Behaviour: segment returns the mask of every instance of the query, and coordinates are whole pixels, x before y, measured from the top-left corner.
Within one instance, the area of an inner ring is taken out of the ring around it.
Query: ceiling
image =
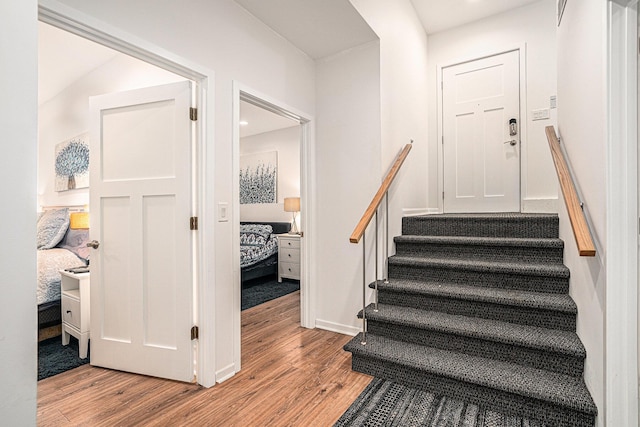
[[[348,0],[234,0],[250,13],[314,59],[323,58],[376,39],[376,35]],[[410,0],[426,32],[430,34],[459,26],[532,3],[541,0]]]
[[[256,106],[245,101],[240,101],[240,122],[246,121],[248,123],[240,126],[240,136],[241,138],[281,129],[297,126],[300,124],[293,120],[276,114],[262,108]]]
[[[540,0],[411,0],[420,20],[427,33],[430,34],[452,28],[478,20],[532,3]]]
[[[257,18],[314,59],[322,58],[377,39],[376,35],[353,7],[348,0],[234,0],[240,5]]]
[[[50,100],[76,80],[109,61],[120,53],[39,21],[38,50],[38,100],[40,105]]]

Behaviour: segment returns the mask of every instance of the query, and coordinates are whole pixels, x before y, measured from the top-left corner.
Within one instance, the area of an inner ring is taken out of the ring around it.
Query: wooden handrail
[[[556,169],[561,189],[563,194],[569,217],[580,256],[595,256],[596,250],[586,219],[564,156],[561,149],[555,130],[553,126],[547,126],[545,130],[551,151],[552,156]]]
[[[392,167],[389,171],[362,217],[358,223],[349,239],[351,243],[359,243],[360,240],[388,190],[396,176],[412,147],[412,144],[406,144],[397,157]]]

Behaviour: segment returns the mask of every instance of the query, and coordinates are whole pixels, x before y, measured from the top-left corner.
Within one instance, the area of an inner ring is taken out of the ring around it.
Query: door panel
[[[511,136],[509,132],[509,120],[513,118],[519,122],[519,51],[515,51],[449,67],[443,69],[443,98],[444,212],[515,212],[520,210],[520,156],[519,135]],[[515,145],[509,144],[510,140],[516,140]]]
[[[188,115],[191,102],[190,81],[91,98],[92,131],[91,142],[91,237],[101,243],[91,256],[92,316],[91,333],[91,364],[99,366],[183,381],[193,381],[193,355],[190,331],[193,321],[192,232],[189,227],[191,212],[191,122]]]

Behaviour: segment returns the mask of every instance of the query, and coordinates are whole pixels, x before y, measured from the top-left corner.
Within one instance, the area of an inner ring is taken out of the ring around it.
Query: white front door
[[[444,68],[442,72],[442,136],[444,165],[443,170],[444,193],[443,204],[445,212],[520,212],[520,177],[519,50],[505,53]]]
[[[189,117],[191,102],[191,83],[187,81],[161,86],[92,97],[90,101],[91,119],[91,158],[90,178],[91,238],[99,242],[99,247],[91,252],[91,365],[183,381],[194,381],[194,355],[190,332],[193,322],[192,232],[189,227],[192,207],[191,177],[192,147],[191,143],[192,123]]]

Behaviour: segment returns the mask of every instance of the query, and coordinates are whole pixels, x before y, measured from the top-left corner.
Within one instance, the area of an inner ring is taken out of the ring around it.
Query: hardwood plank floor
[[[304,329],[299,326],[299,291],[289,295],[242,312],[242,370],[232,378],[209,389],[194,385],[93,367],[86,365],[38,382],[38,426],[328,426],[332,426],[371,380],[369,376],[351,371],[350,365],[351,357],[341,348],[351,337],[326,331]]]

